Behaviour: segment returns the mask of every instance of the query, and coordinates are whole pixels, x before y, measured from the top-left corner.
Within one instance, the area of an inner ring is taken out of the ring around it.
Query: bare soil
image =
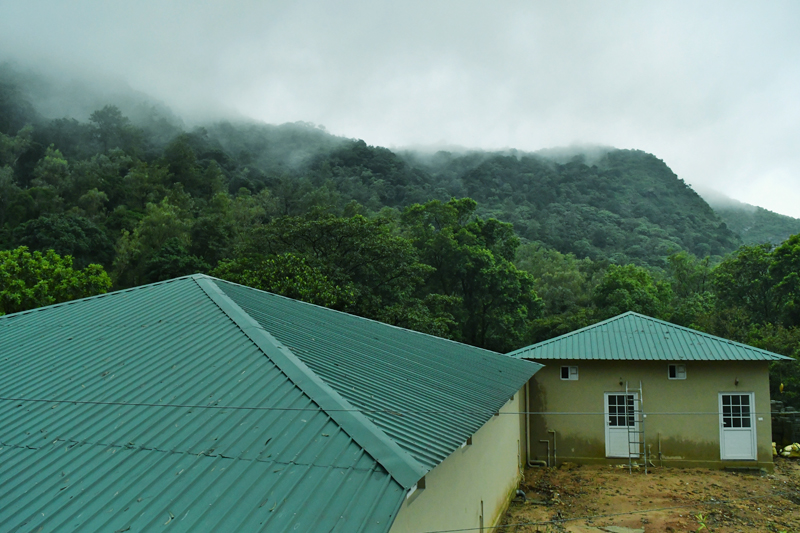
[[[631,475],[627,467],[581,466],[567,463],[557,468],[533,468],[527,470],[520,488],[525,492],[527,500],[518,499],[511,503],[498,533],[549,532],[675,532],[701,531],[725,533],[750,532],[800,532],[800,460],[776,458],[774,473],[752,473],[697,469],[650,468],[647,475],[643,469],[635,469]]]

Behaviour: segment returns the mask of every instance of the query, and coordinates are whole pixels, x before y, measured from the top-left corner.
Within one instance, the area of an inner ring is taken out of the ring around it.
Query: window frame
[[[560,379],[566,381],[575,381],[579,380],[579,373],[578,366],[571,366],[565,365],[560,367]],[[564,370],[567,369],[567,377],[564,377]]]
[[[674,363],[672,364],[668,364],[668,380],[687,380],[687,365],[684,363]],[[672,376],[672,371],[674,367],[675,371],[675,377]]]

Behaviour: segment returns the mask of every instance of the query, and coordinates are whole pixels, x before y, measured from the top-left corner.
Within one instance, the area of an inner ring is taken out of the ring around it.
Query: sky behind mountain
[[[679,176],[698,189],[716,189],[736,199],[800,218],[800,31],[800,3],[793,1],[754,2],[516,1],[301,1],[297,2],[146,0],[121,4],[96,0],[0,2],[0,58],[72,76],[122,81],[165,102],[190,122],[229,116],[243,116],[274,123],[302,120],[324,125],[330,132],[389,147],[438,144],[490,149],[510,147],[527,150],[575,144],[597,144],[646,150],[665,160]]]

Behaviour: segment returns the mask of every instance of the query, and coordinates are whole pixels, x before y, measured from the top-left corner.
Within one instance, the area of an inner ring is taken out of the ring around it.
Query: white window
[[[561,380],[578,380],[578,366],[561,366]]]
[[[686,364],[669,364],[668,367],[668,378],[671,380],[686,380]]]

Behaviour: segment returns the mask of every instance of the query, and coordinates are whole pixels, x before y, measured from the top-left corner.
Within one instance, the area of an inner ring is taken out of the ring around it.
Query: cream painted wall
[[[484,527],[494,525],[501,515],[518,486],[520,478],[520,437],[521,433],[519,412],[523,411],[523,392],[519,391],[501,410],[499,416],[493,416],[473,437],[471,445],[458,449],[440,464],[426,475],[426,488],[415,492],[403,504],[389,533],[420,533],[428,531],[468,528],[477,528],[480,523],[481,501],[483,501]]]
[[[646,442],[651,445],[654,464],[659,465],[658,444],[660,435],[663,465],[668,466],[747,466],[772,467],[768,362],[724,361],[713,362],[695,361],[680,362],[687,365],[687,380],[669,380],[667,374],[668,362],[635,361],[549,361],[531,380],[530,411],[551,413],[544,415],[531,415],[532,459],[546,459],[545,444],[538,444],[539,439],[551,439],[546,430],[551,429],[557,431],[558,460],[585,463],[627,463],[627,459],[605,459],[605,422],[604,409],[604,393],[624,391],[625,382],[636,389],[642,381],[644,402]],[[720,392],[746,393],[753,391],[755,398],[757,441],[757,461],[720,461],[720,436],[718,396]],[[560,380],[560,366],[579,366],[579,379],[575,381]],[[583,414],[558,414],[554,413],[587,413]]]

